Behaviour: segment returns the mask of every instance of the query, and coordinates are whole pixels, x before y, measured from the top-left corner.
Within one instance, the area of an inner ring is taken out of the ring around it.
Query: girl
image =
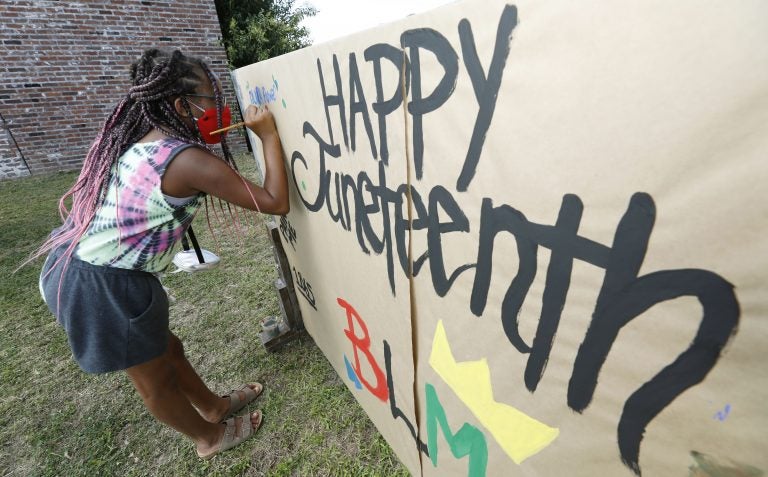
[[[132,86],[108,119],[86,156],[79,178],[58,204],[65,224],[54,231],[35,256],[49,253],[40,278],[46,303],[66,331],[73,356],[84,371],[94,373],[125,370],[151,413],[159,420],[192,439],[201,458],[209,458],[242,442],[257,430],[263,418],[260,412],[224,420],[261,394],[262,386],[256,382],[223,397],[215,395],[203,382],[185,356],[181,342],[168,328],[168,298],[155,275],[171,263],[173,245],[181,238],[207,194],[243,207],[277,215],[287,214],[289,207],[286,178],[280,140],[270,111],[250,105],[244,114],[245,123],[262,141],[266,167],[263,188],[243,178],[237,172],[224,140],[224,160],[216,156],[208,144],[222,140],[208,132],[228,125],[230,112],[224,101],[220,85],[205,63],[181,53],[149,49],[130,67]],[[66,210],[65,199],[72,198],[72,210]]]

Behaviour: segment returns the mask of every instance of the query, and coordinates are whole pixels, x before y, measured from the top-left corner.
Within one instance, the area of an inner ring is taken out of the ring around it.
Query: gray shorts
[[[168,298],[158,279],[151,273],[140,271],[93,265],[72,257],[61,278],[65,258],[49,274],[48,272],[64,251],[63,247],[50,253],[43,267],[40,283],[43,296],[49,308],[66,331],[74,359],[85,372],[100,373],[121,370],[146,362],[163,354],[167,346],[169,335]]]

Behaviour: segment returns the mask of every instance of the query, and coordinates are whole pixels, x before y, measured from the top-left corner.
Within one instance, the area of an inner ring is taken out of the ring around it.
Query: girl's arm
[[[281,143],[272,114],[266,107],[260,109],[252,105],[246,110],[244,119],[247,127],[257,134],[262,142],[266,168],[263,188],[246,179],[241,178],[230,166],[220,159],[206,151],[198,148],[188,148],[181,152],[169,165],[163,177],[162,188],[164,193],[177,197],[186,197],[202,192],[245,208],[278,215],[286,215],[289,209],[287,178],[283,160]]]

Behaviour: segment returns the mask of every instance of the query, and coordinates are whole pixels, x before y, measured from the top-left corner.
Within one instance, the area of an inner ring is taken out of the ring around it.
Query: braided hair
[[[25,263],[29,262],[66,243],[67,249],[60,259],[68,263],[77,242],[87,230],[97,211],[105,200],[116,161],[130,146],[137,142],[154,128],[168,136],[200,147],[216,154],[203,140],[195,121],[185,122],[174,106],[175,99],[180,97],[182,106],[188,116],[194,116],[185,95],[195,93],[195,89],[207,79],[213,86],[218,114],[218,126],[222,126],[221,113],[225,104],[222,92],[214,75],[202,60],[185,55],[177,50],[170,52],[158,49],[147,49],[130,68],[131,85],[126,96],[117,105],[107,119],[88,152],[77,180],[59,201],[59,212],[64,223]],[[225,138],[221,140],[223,159],[237,172],[236,167]],[[72,202],[71,210],[67,209],[66,202],[70,198]]]

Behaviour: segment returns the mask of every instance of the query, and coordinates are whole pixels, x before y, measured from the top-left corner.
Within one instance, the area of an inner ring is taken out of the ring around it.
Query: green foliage
[[[293,51],[311,45],[308,30],[300,25],[303,19],[316,15],[316,9],[308,5],[294,7],[295,0],[216,0],[216,6],[222,31],[224,45],[232,68],[237,68]]]

